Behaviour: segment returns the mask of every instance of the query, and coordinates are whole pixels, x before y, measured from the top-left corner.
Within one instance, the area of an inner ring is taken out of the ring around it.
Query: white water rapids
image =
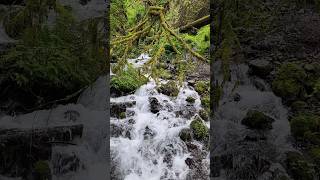
[[[122,103],[136,101],[135,105],[126,111],[135,111],[134,116],[123,119],[111,118],[111,124],[122,127],[127,131],[129,135],[117,137],[111,137],[110,141],[111,145],[111,155],[117,170],[119,171],[117,176],[119,179],[130,180],[167,180],[171,179],[178,180],[185,180],[190,170],[185,162],[186,158],[191,156],[187,149],[186,144],[180,139],[179,134],[180,130],[184,128],[188,128],[192,120],[181,117],[177,117],[176,112],[181,110],[184,111],[188,105],[185,99],[190,96],[195,98],[194,108],[197,112],[201,107],[200,97],[196,91],[184,84],[177,97],[169,97],[163,94],[157,92],[155,82],[151,80],[149,83],[140,87],[134,94],[115,98],[111,98],[111,103]],[[150,111],[150,105],[149,100],[150,96],[156,98],[162,106],[161,110],[155,114]],[[129,62],[133,63],[134,67],[138,67],[149,57],[141,55],[138,59],[141,61],[130,60]],[[207,161],[207,167],[202,168],[209,168],[209,157],[203,161]]]

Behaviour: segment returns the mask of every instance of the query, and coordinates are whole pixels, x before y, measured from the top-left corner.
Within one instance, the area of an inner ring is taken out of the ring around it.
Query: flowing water
[[[111,104],[134,102],[132,107],[127,108],[127,114],[134,114],[125,119],[111,118],[111,124],[115,127],[120,127],[124,129],[122,135],[110,137],[112,162],[115,170],[114,178],[129,180],[157,180],[161,179],[166,180],[172,179],[179,180],[185,180],[190,172],[190,168],[186,165],[185,160],[192,155],[188,152],[186,144],[179,138],[179,133],[181,129],[188,128],[192,118],[186,118],[181,116],[177,116],[177,112],[185,111],[189,108],[196,113],[201,107],[200,97],[195,91],[185,83],[180,89],[178,96],[173,98],[157,92],[155,82],[151,80],[150,82],[142,86],[133,94],[121,97],[111,98]],[[156,113],[152,113],[150,109],[150,98],[156,98],[161,107],[160,111]],[[140,66],[150,57],[143,55],[135,60],[128,60],[136,67]],[[207,174],[203,174],[203,179],[208,179],[209,157],[207,156],[203,161]],[[190,96],[195,98],[195,103],[191,106],[186,103],[186,98]],[[198,143],[199,148],[202,145]]]
[[[288,120],[288,110],[281,104],[281,99],[275,96],[266,83],[258,78],[251,78],[247,75],[249,67],[245,65],[231,65],[231,81],[225,84],[223,96],[221,100],[220,105],[215,114],[215,119],[211,125],[213,129],[211,136],[212,140],[211,148],[213,148],[212,171],[214,175],[214,179],[228,179],[232,180],[241,179],[245,180],[256,179],[279,179],[279,177],[286,174],[282,164],[285,152],[293,149],[289,140],[290,134],[290,126]],[[272,129],[268,131],[251,130],[242,125],[241,121],[249,110],[257,110],[275,119],[272,125]],[[220,67],[220,63],[215,63],[215,75],[220,82],[223,77],[219,71]]]

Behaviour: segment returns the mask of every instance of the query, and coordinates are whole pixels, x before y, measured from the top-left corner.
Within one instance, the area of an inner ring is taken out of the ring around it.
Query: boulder
[[[122,119],[126,117],[127,108],[129,108],[133,107],[136,103],[136,101],[131,101],[127,102],[111,102],[110,105],[110,116],[116,118]]]
[[[272,67],[270,61],[270,60],[263,59],[259,59],[257,60],[253,60],[249,62],[249,66],[250,70],[249,72],[251,75],[255,75],[264,78],[272,71]]]
[[[209,131],[207,126],[203,123],[202,119],[198,116],[196,116],[194,120],[191,122],[190,127],[193,133],[195,139],[201,141],[202,141],[206,140],[209,136]]]
[[[264,130],[272,129],[272,124],[274,121],[274,119],[270,117],[259,111],[255,110],[249,110],[247,113],[245,118],[243,120],[242,118],[241,124],[242,124],[248,127],[249,129]]]
[[[167,83],[162,85],[158,88],[158,92],[168,96],[174,97],[178,95],[179,91],[179,89],[176,82],[174,81],[170,81]]]
[[[159,112],[161,110],[162,106],[160,103],[157,98],[153,97],[149,97],[150,109],[151,112],[155,114]]]
[[[185,128],[181,130],[179,134],[180,139],[183,141],[188,142],[186,141],[191,141],[192,139],[192,130],[188,128]]]

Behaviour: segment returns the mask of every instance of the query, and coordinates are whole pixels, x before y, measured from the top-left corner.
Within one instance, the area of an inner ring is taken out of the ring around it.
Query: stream
[[[215,120],[211,123],[212,132],[211,136],[213,143],[211,146],[213,154],[211,170],[215,180],[223,180],[227,179],[234,180],[238,179],[245,180],[262,180],[279,179],[283,176],[287,176],[286,172],[281,162],[284,160],[286,151],[293,150],[290,140],[290,126],[288,120],[288,110],[283,106],[280,98],[275,96],[268,85],[262,80],[258,78],[248,76],[248,65],[231,65],[231,80],[225,84],[220,104],[215,114]],[[274,119],[271,130],[252,130],[241,124],[241,121],[249,110],[256,110],[265,114]],[[216,62],[215,67],[215,76],[220,83],[223,78],[219,71],[221,64]]]
[[[190,177],[191,171],[185,161],[192,156],[188,150],[187,145],[179,138],[179,133],[183,128],[188,128],[191,122],[191,117],[179,116],[176,112],[182,112],[182,114],[195,113],[201,108],[200,98],[197,92],[185,83],[181,88],[177,97],[170,97],[157,92],[155,83],[152,79],[150,82],[142,86],[133,94],[121,97],[111,98],[111,104],[132,104],[126,111],[128,117],[124,119],[115,118],[111,118],[111,123],[112,129],[121,129],[119,133],[114,133],[110,139],[111,147],[111,154],[113,166],[112,172],[115,174],[111,175],[112,179],[136,180],[170,180],[168,179],[183,180]],[[207,151],[201,168],[204,168],[204,174],[198,174],[204,179],[209,179],[209,155]],[[134,67],[139,67],[149,59],[148,55],[143,55],[135,60],[129,60],[129,63],[132,63]],[[151,101],[156,101],[160,108],[156,111],[150,109]],[[186,98],[190,96],[195,99],[194,105],[187,105]],[[202,149],[203,144],[194,141],[195,145]]]

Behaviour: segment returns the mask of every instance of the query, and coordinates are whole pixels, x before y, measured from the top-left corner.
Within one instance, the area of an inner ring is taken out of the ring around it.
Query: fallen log
[[[193,28],[200,28],[206,25],[210,24],[210,15],[206,15],[208,16],[205,16],[197,20],[187,24],[187,25],[180,27],[179,30],[180,33],[185,33],[192,29]]]

